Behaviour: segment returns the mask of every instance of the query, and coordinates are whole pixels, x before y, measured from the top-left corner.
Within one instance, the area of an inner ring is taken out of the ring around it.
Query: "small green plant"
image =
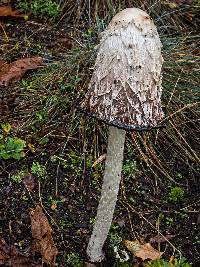
[[[193,266],[191,264],[187,262],[187,260],[183,257],[179,260],[175,259],[177,258],[171,257],[169,261],[170,262],[163,260],[165,259],[160,258],[160,259],[150,261],[146,263],[144,263],[144,267],[189,267]]]
[[[122,245],[122,237],[116,231],[119,227],[118,225],[112,224],[111,229],[111,231],[109,235],[109,246],[111,250],[112,254],[114,254],[115,258],[115,265],[113,266],[125,266],[123,267],[129,266],[127,262],[129,259],[130,258],[129,255]]]
[[[79,254],[75,253],[69,253],[71,254],[67,254],[67,262],[69,265],[67,266],[74,267],[82,267],[84,266],[84,262],[82,258],[81,258]]]
[[[49,138],[47,137],[42,137],[40,138],[36,138],[36,139],[40,145],[43,145],[48,143],[49,142]]]
[[[125,178],[129,179],[129,178],[133,177],[135,173],[137,170],[137,165],[136,161],[132,160],[126,160],[124,164],[123,165],[122,171]]]
[[[28,91],[34,91],[35,89],[34,90],[35,86],[33,83],[34,82],[27,79],[22,79],[21,84],[22,82],[22,85],[24,88],[25,89]]]
[[[68,155],[68,162],[66,167],[70,168],[76,175],[77,176],[81,176],[82,174],[82,170],[83,172],[82,168],[81,163],[82,160],[80,155],[74,151],[70,151],[70,153]]]
[[[99,179],[102,177],[103,173],[103,166],[102,164],[98,164],[94,166],[93,169],[93,178],[92,183],[95,187],[96,185],[98,189],[99,185]]]
[[[71,228],[74,227],[75,223],[74,221],[67,221],[66,219],[62,218],[59,222],[59,227],[64,230],[67,228]]]
[[[122,169],[122,172],[125,179],[129,179],[133,177],[137,171],[138,170],[137,167],[137,163],[134,159],[134,153],[133,149],[131,145],[127,145],[126,150],[127,148],[126,156],[127,154],[127,159],[124,161]]]
[[[9,134],[10,131],[12,127],[11,126],[9,123],[2,123],[1,126],[2,129],[6,135]]]
[[[131,196],[130,195],[129,200],[133,206],[134,205],[137,203],[136,199]]]
[[[177,203],[175,202],[180,202],[182,199],[183,201],[183,199],[185,192],[183,188],[176,186],[172,188],[171,189],[168,195],[168,199],[172,202]]]
[[[169,217],[166,217],[166,224],[168,225],[172,225],[174,222],[173,218]]]
[[[189,216],[187,212],[184,212],[183,210],[181,211],[174,211],[174,214],[176,214],[176,217],[182,219],[189,218]]]
[[[96,28],[95,26],[97,32],[100,33],[107,29],[107,25],[108,25],[111,19],[111,16],[109,15],[106,20],[102,19],[97,16],[95,17],[96,23],[95,22],[96,26]]]
[[[60,12],[60,7],[57,1],[49,0],[33,0],[31,1],[23,0],[19,2],[18,7],[19,8],[27,12],[31,12],[30,11],[36,16],[39,16],[43,18],[47,17],[51,20],[54,20],[59,16]]]
[[[47,175],[45,166],[42,165],[38,162],[33,162],[32,166],[31,167],[31,173],[34,174],[39,178],[44,180],[45,178],[46,180]]]
[[[2,122],[1,126],[2,130],[2,134],[0,134],[0,159],[8,159],[13,158],[18,160],[25,156],[24,155],[23,150],[26,145],[26,142],[23,140],[19,138],[15,137],[9,137],[8,135],[11,129],[11,125],[8,123],[3,124]]]
[[[94,226],[94,225],[96,221],[96,217],[91,217],[89,223],[90,221],[90,225]]]
[[[199,245],[200,245],[200,237],[196,236],[195,236],[194,240],[196,240],[194,242]]]
[[[69,81],[61,84],[60,88],[60,92],[63,93],[67,93],[65,92],[69,93],[73,91],[77,85],[81,80],[82,79],[78,76],[70,76],[69,79]]]
[[[110,233],[109,238],[110,246],[114,248],[115,246],[119,246],[121,244],[122,240],[121,235],[120,237],[118,233]]]
[[[178,173],[177,171],[176,176],[179,180],[183,180],[184,176],[179,172]]]
[[[89,38],[93,36],[94,34],[94,28],[93,27],[89,27],[83,34],[83,37]]]
[[[36,111],[35,116],[37,120],[41,123],[45,122],[47,120],[47,116],[46,111],[42,110],[40,111]]]
[[[62,203],[62,200],[55,198],[51,196],[49,196],[48,201],[49,205],[50,205],[52,210],[56,210],[58,206],[58,205]]]
[[[60,164],[61,162],[63,168],[68,170],[69,171],[73,172],[73,174],[77,176],[81,176],[83,172],[82,163],[82,159],[80,155],[75,151],[73,151],[71,150],[64,159],[63,155],[58,155],[60,156],[55,155],[51,156],[51,161],[54,162],[60,161]]]
[[[0,136],[0,158],[3,159],[8,159],[13,158],[19,160],[24,157],[24,155],[23,150],[26,145],[25,141],[21,139],[17,138],[8,137],[4,138],[1,134]]]
[[[23,179],[27,173],[27,170],[22,170],[24,169],[20,170],[15,174],[10,177],[10,179],[17,183],[21,183]]]

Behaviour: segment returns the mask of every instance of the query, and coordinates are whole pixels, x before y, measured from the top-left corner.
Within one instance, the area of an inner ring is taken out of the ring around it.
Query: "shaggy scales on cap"
[[[163,59],[161,53],[161,44],[157,30],[150,16],[145,12],[136,8],[127,8],[116,15],[110,23],[101,40],[92,77],[89,88],[81,107],[91,115],[109,124],[117,126],[121,128],[137,130],[143,130],[159,126],[160,121],[165,117],[161,107],[161,95],[162,91],[161,82],[162,81],[161,70]]]

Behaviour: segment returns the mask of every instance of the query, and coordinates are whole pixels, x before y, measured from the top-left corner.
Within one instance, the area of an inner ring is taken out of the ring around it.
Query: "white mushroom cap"
[[[158,33],[153,21],[147,13],[137,8],[128,8],[118,13],[111,21],[107,29],[103,34],[99,47],[94,70],[87,94],[81,106],[88,113],[109,124],[128,129],[138,130],[142,130],[154,127],[158,127],[164,116],[161,106],[161,97],[162,89],[161,84],[162,80],[161,71],[163,60],[161,53],[161,44]]]
[[[152,18],[144,11],[140,9],[136,8],[127,8],[123,10],[115,15],[108,26],[108,30],[114,31],[112,30],[114,29],[118,29],[122,27],[127,27],[129,23],[134,23],[137,28],[140,29],[142,34],[152,35],[156,33],[157,31],[153,22]]]

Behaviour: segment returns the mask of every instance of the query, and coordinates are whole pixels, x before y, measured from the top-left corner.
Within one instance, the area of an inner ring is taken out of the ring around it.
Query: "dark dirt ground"
[[[46,83],[41,81],[41,89],[33,93],[37,100],[31,101],[31,91],[27,91],[27,85],[19,82],[9,86],[0,88],[1,100],[1,122],[9,122],[12,126],[12,134],[25,140],[33,145],[35,149],[25,148],[25,158],[18,160],[0,160],[0,236],[9,244],[13,244],[23,252],[29,250],[31,243],[31,228],[29,211],[38,204],[42,204],[53,229],[53,237],[59,252],[57,260],[57,266],[69,266],[66,262],[67,254],[74,252],[86,259],[85,251],[92,228],[91,219],[95,217],[100,192],[103,169],[103,162],[93,169],[91,166],[95,159],[106,152],[106,127],[101,123],[87,117],[76,109],[79,103],[77,99],[84,93],[79,91],[83,83],[75,88],[73,92],[68,92],[72,106],[65,106],[61,108],[63,101],[52,107],[48,114],[48,120],[44,121],[32,119],[31,114],[37,110],[41,110],[41,106],[45,101],[42,95],[49,97],[59,90],[58,78],[60,74],[56,69],[56,73],[47,74],[48,80],[48,93],[45,89]],[[164,236],[169,235],[175,236],[170,240],[173,246],[165,242],[161,244],[161,251],[165,251],[163,255],[166,259],[173,255],[179,257],[178,250],[196,267],[200,266],[200,180],[199,167],[191,158],[181,161],[179,155],[174,154],[170,145],[171,140],[165,145],[162,139],[156,143],[156,150],[158,154],[154,158],[155,165],[159,165],[159,156],[163,158],[171,175],[185,192],[183,197],[179,200],[174,202],[169,199],[169,190],[176,185],[150,164],[151,170],[147,165],[137,150],[131,149],[133,142],[133,136],[128,132],[124,160],[125,164],[136,161],[137,170],[133,174],[129,171],[124,173],[121,184],[118,202],[116,207],[112,232],[117,233],[124,239],[133,240],[137,238],[143,242],[147,242],[156,235],[158,229]],[[68,54],[73,55],[73,49],[78,46],[77,39],[82,44],[80,37],[74,37],[74,28],[68,27],[66,35],[65,23],[56,27],[49,24],[31,19],[27,22],[20,20],[7,19],[2,22],[5,32],[9,37],[9,41],[5,41],[1,31],[0,49],[3,60],[12,61],[22,57],[28,57],[34,55],[41,55],[47,65],[56,62],[63,62],[68,60]],[[32,191],[28,191],[22,180],[19,184],[10,178],[23,168],[34,178],[34,187]],[[31,167],[34,162],[38,162],[45,167],[46,176],[41,178],[38,174],[31,174]],[[111,248],[106,243],[107,266],[111,266],[114,259]],[[35,70],[25,75],[24,81],[34,81],[41,71]],[[155,141],[157,132],[141,135],[150,151],[152,147],[148,141],[149,135]],[[197,138],[190,140],[190,146],[198,154],[200,150]],[[82,67],[80,59],[78,59],[79,68],[84,77],[87,64]],[[43,136],[48,136],[48,142],[44,144],[38,142]],[[64,40],[64,45],[59,46],[59,40],[65,38],[69,41]],[[138,141],[143,151],[147,148]],[[200,131],[194,127],[193,131],[197,131],[197,137]],[[89,64],[94,59],[88,58]],[[93,38],[93,44],[97,40]],[[65,98],[66,94],[61,95]]]

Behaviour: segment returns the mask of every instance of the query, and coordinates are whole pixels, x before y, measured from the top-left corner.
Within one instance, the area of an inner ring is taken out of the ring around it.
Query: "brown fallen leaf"
[[[26,16],[24,14],[20,14],[20,12],[16,10],[13,10],[11,6],[7,5],[9,6],[4,6],[0,7],[0,17],[13,17],[18,18]]]
[[[168,235],[164,236],[160,235],[157,235],[157,236],[150,238],[150,243],[161,243],[166,242],[176,236],[174,235]]]
[[[27,256],[20,253],[18,249],[13,245],[8,245],[2,238],[0,241],[0,265],[2,266],[21,267],[28,267],[26,266],[33,267],[41,267],[42,265],[35,263],[30,257],[30,255]]]
[[[8,86],[11,82],[15,82],[21,79],[24,74],[29,70],[32,70],[38,68],[42,63],[42,58],[40,57],[30,57],[32,58],[27,58],[19,59],[9,64],[2,60],[0,60],[0,85]]]
[[[57,209],[57,203],[55,202],[54,201],[51,205],[51,209],[53,210]]]
[[[0,68],[2,68],[5,63],[5,61],[1,59],[0,60]]]
[[[56,255],[58,254],[58,251],[55,245],[51,234],[52,230],[47,218],[43,212],[41,207],[38,205],[37,207],[30,212],[31,222],[32,235],[33,239],[32,246],[32,251],[33,253],[37,252],[41,254],[42,258],[42,261],[48,264],[52,267],[55,266]]]
[[[158,251],[152,247],[150,243],[143,244],[143,245],[138,241],[134,241],[124,240],[124,244],[129,251],[135,256],[142,259],[144,261],[148,259],[155,260],[160,258],[163,253]]]

